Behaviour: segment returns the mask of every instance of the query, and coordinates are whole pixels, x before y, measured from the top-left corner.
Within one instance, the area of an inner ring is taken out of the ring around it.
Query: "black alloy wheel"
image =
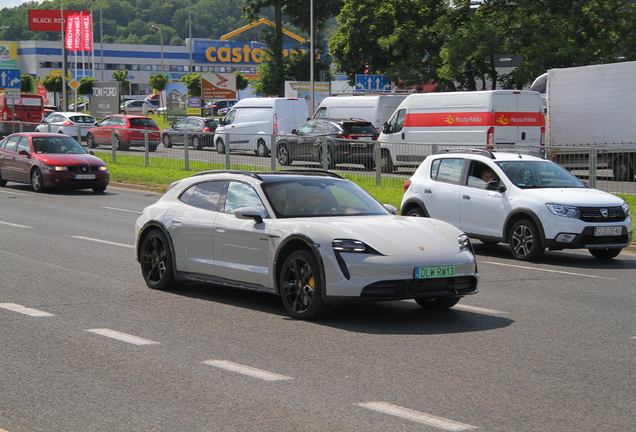
[[[298,250],[291,253],[284,263],[279,277],[280,283],[280,293],[285,307],[289,314],[294,318],[310,320],[326,316],[331,310],[331,306],[324,302],[322,298],[324,290],[324,285],[320,275],[320,271],[319,266],[316,260],[310,252],[305,250]]]
[[[142,274],[149,288],[161,290],[168,290],[176,287],[171,249],[167,237],[162,231],[155,229],[146,236],[143,241],[140,252],[140,258]]]

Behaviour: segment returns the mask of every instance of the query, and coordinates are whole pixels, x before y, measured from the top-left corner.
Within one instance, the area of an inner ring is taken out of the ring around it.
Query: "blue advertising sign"
[[[391,85],[388,81],[387,77],[382,75],[365,75],[359,74],[355,76],[355,90],[366,90],[387,91],[391,91]]]
[[[0,69],[0,88],[20,88],[21,84],[21,76],[20,69]]]

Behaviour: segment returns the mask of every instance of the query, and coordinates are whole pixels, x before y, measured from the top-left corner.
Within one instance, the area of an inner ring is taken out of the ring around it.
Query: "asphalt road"
[[[181,291],[161,292],[146,288],[133,255],[133,224],[142,208],[158,199],[157,194],[111,187],[102,195],[87,191],[35,194],[28,186],[10,184],[0,190],[0,430],[12,432],[51,431],[455,431],[476,429],[486,431],[636,431],[636,293],[634,289],[636,255],[627,251],[611,262],[596,261],[587,251],[549,252],[539,264],[512,260],[505,246],[488,246],[475,242],[481,274],[479,294],[464,299],[450,311],[430,313],[410,301],[364,304],[337,309],[329,319],[312,323],[289,319],[278,297],[201,284],[187,284]]]

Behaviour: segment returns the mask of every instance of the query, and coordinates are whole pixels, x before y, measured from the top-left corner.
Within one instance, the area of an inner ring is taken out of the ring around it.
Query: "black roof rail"
[[[538,151],[527,149],[522,149],[511,147],[512,148],[507,148],[497,149],[493,151],[496,153],[511,153],[518,154],[521,158],[521,155],[525,155],[537,157],[543,159],[545,159],[545,155]]]

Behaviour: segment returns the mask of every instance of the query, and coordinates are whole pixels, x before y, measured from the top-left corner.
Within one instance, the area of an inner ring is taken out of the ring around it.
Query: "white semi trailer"
[[[531,89],[541,93],[545,103],[546,121],[545,144],[550,147],[549,151],[555,161],[568,168],[574,169],[589,166],[598,170],[607,169],[611,170],[616,181],[632,181],[635,175],[636,159],[636,61],[557,69],[553,69],[535,80]]]

